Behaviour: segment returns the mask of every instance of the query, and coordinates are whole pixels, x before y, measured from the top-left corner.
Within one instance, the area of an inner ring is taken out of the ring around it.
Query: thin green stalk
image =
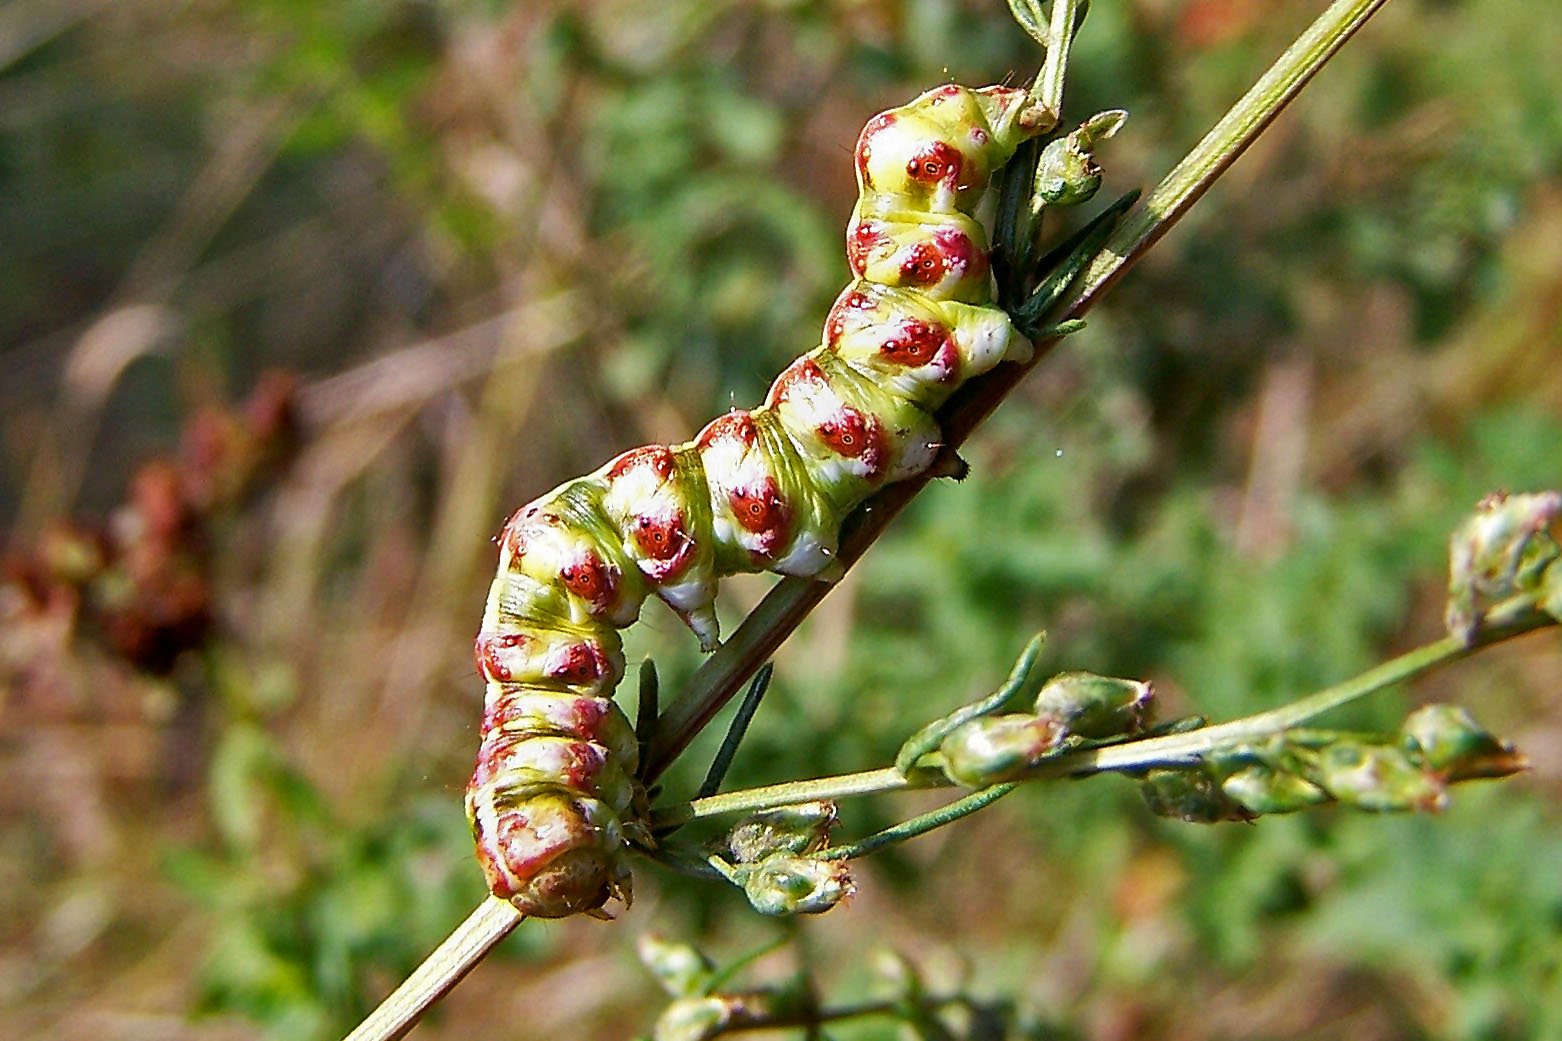
[[[855,843],[830,848],[817,854],[819,860],[856,859],[891,845],[914,838],[977,812],[1018,788],[1017,781],[995,785],[975,791],[953,802],[866,837]]]
[[[1025,780],[1137,770],[1154,766],[1192,762],[1223,746],[1254,740],[1278,733],[1370,694],[1461,659],[1496,643],[1558,623],[1533,610],[1507,616],[1500,607],[1489,615],[1503,620],[1484,629],[1471,645],[1451,636],[1423,645],[1331,687],[1275,709],[1201,729],[1065,754],[1044,760],[1026,774]],[[912,779],[892,767],[741,790],[660,809],[653,814],[656,827],[738,812],[752,812],[817,799],[839,799],[897,791],[953,786],[943,777],[920,770]],[[991,787],[973,794],[979,796],[995,790]]]
[[[906,789],[947,786],[947,782],[935,779],[930,783],[914,783],[892,767],[738,790],[655,810],[652,815],[651,827],[656,830],[719,815],[768,809],[815,800],[834,800]]]
[[[1053,0],[1047,34],[1046,53],[1043,67],[1031,89],[1030,96],[1041,104],[1050,115],[1052,126],[1061,118],[1065,74],[1072,42],[1078,22],[1078,15],[1082,0]]]
[[[1494,643],[1557,623],[1532,611],[1510,625],[1489,631],[1470,645],[1452,636],[1416,648],[1343,682],[1289,704],[1256,715],[1189,732],[1080,752],[1048,764],[1036,777],[1140,769],[1149,766],[1192,762],[1223,745],[1249,741],[1281,732],[1376,691],[1462,659]]]
[[[1145,199],[1143,207],[1120,224],[1100,257],[1084,278],[1079,301],[1091,301],[1122,274],[1137,256],[1165,234],[1310,80],[1387,0],[1337,0],[1304,32]]]

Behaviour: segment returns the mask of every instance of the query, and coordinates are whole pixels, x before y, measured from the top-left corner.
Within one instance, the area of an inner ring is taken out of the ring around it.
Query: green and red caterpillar
[[[625,842],[645,839],[636,734],[612,695],[625,670],[618,629],[634,623],[647,596],[655,593],[683,618],[708,651],[718,644],[713,599],[721,576],[765,570],[830,579],[841,522],[871,492],[928,470],[941,442],[934,412],[963,382],[1006,360],[1027,360],[1032,348],[994,301],[985,232],[973,213],[994,171],[1041,128],[1042,116],[1022,89],[944,86],[870,120],[854,151],[860,195],[847,234],[847,255],[855,279],[831,308],[821,345],[796,360],[775,381],[761,407],[724,414],[684,445],[639,447],[533,501],[512,515],[499,536],[499,563],[476,644],[477,664],[487,683],[481,745],[465,803],[490,891],[528,915],[547,917],[599,912],[608,897],[629,895]]]

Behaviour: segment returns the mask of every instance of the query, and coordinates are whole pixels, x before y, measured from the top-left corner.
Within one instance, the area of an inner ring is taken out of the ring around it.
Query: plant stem
[[[1345,681],[1294,702],[1253,716],[1197,730],[1085,751],[1048,763],[1035,777],[1140,769],[1149,766],[1193,762],[1220,746],[1258,739],[1287,729],[1388,686],[1414,678],[1434,668],[1453,663],[1495,643],[1557,623],[1534,612],[1509,626],[1488,631],[1469,646],[1452,635],[1412,650]]]
[[[855,843],[827,849],[817,854],[819,859],[855,859],[891,845],[919,836],[977,812],[1018,788],[1017,781],[995,785],[975,791],[953,802],[866,837]]]
[[[652,815],[651,827],[656,830],[722,814],[762,810],[815,800],[832,800],[915,788],[948,786],[948,782],[934,777],[927,783],[914,783],[891,766],[879,769],[738,790],[655,810]]]
[[[1084,276],[1080,300],[1092,300],[1127,269],[1132,260],[1166,233],[1308,82],[1387,0],[1337,0],[1301,35],[1146,198],[1142,209],[1119,225],[1099,260]]]
[[[1061,117],[1065,74],[1070,50],[1075,31],[1080,0],[1053,0],[1048,29],[1044,65],[1030,92],[1031,97],[1042,105],[1051,116],[1051,125],[1055,126]]]
[[[524,916],[508,903],[490,895],[422,963],[344,1041],[392,1041],[402,1037],[415,1026],[424,1013],[460,981],[490,950],[522,921]]]
[[[1193,762],[1222,746],[1259,739],[1288,729],[1374,692],[1467,657],[1480,649],[1558,623],[1530,610],[1484,629],[1469,646],[1452,636],[1423,645],[1331,687],[1275,709],[1201,729],[1064,754],[1041,761],[1025,775],[1027,780],[1138,770],[1154,766]],[[752,812],[815,799],[837,799],[897,791],[953,786],[951,781],[924,771],[909,778],[892,767],[741,790],[660,809],[654,812],[653,825],[658,827],[736,812]],[[896,827],[919,826],[918,834],[931,829],[918,824],[960,805],[960,801]],[[972,793],[975,797],[1004,788],[1003,795],[1012,785],[1004,784]]]
[[[1140,213],[1128,217],[1084,277],[1083,284],[1062,317],[1081,318],[1108,287],[1181,218],[1189,208],[1338,49],[1386,0],[1336,0],[1151,193]],[[790,577],[777,585],[744,621],[728,641],[704,662],[662,717],[646,758],[647,781],[660,775],[692,739],[828,593],[830,584]],[[1037,342],[1034,359],[1024,366],[1005,365],[960,389],[938,415],[948,451],[953,452],[1058,341],[1054,338]],[[869,500],[843,526],[838,560],[848,569],[931,478],[925,475],[892,485]]]

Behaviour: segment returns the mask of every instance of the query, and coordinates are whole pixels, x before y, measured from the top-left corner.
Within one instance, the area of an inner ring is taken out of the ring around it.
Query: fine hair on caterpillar
[[[782,371],[757,409],[728,411],[684,444],[637,447],[541,496],[512,515],[499,535],[499,562],[474,650],[487,685],[480,749],[465,801],[480,861],[492,893],[530,916],[596,913],[610,897],[630,898],[626,843],[648,841],[635,731],[612,696],[625,671],[619,630],[634,623],[647,596],[657,595],[684,620],[708,652],[719,642],[714,597],[721,576],[762,571],[832,580],[841,522],[880,487],[928,472],[943,440],[933,413],[961,384],[1006,360],[1028,360],[1032,346],[994,301],[986,234],[973,215],[991,177],[1045,122],[1022,88],[945,85],[868,121],[854,150],[859,197],[846,233],[846,253],[854,278],[829,311],[821,343]]]

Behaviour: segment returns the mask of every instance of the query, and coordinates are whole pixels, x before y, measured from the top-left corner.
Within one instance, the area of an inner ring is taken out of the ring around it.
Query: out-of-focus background
[[[934,84],[1024,79],[1040,57],[997,0],[615,0],[593,3],[480,0],[14,0],[0,8],[0,507],[7,553],[0,600],[0,1037],[51,1039],[330,1039],[353,1023],[481,898],[460,805],[482,697],[469,650],[493,564],[490,537],[513,506],[639,442],[683,439],[730,403],[753,403],[786,360],[810,346],[846,271],[839,239],[853,196],[849,150],[865,118]],[[1284,702],[1439,634],[1446,533],[1485,491],[1562,486],[1562,35],[1549,8],[1520,0],[1396,0],[968,446],[972,478],[931,488],[790,644],[731,783],[758,783],[882,765],[909,731],[995,683],[1032,631],[1048,629],[1050,665],[1154,679],[1170,710],[1225,717]],[[647,1029],[662,999],[633,956],[633,937],[651,929],[730,958],[791,935],[762,971],[813,964],[837,1001],[864,997],[871,951],[901,949],[941,987],[1015,1002],[1048,1038],[1496,1039],[1562,1037],[1562,646],[1538,634],[1343,714],[1344,723],[1392,727],[1414,703],[1456,699],[1529,752],[1536,769],[1515,781],[1462,787],[1440,819],[1323,812],[1206,829],[1151,818],[1125,781],[1037,786],[962,824],[863,863],[851,905],[801,924],[759,919],[733,891],[641,870],[635,906],[617,923],[527,924],[451,996],[420,1038],[623,1038]],[[1101,152],[1111,193],[1153,183],[1323,5],[1299,0],[1096,0],[1075,51],[1067,117],[1123,106],[1132,119]],[[670,690],[696,663],[691,638],[653,604],[628,646],[657,657]],[[922,805],[890,800],[846,809],[849,828],[867,828]],[[729,582],[723,612],[729,629],[769,583]],[[711,746],[701,743],[668,786],[687,794]],[[891,1036],[872,1022],[837,1037]]]

